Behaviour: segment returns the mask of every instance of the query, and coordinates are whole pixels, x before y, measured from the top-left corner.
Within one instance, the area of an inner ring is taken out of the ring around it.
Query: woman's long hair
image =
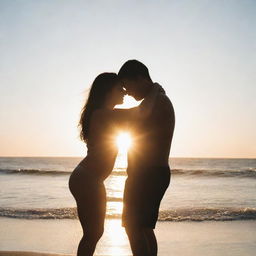
[[[88,141],[89,130],[90,120],[94,110],[101,108],[102,106],[105,102],[107,94],[116,86],[118,79],[118,78],[117,74],[113,73],[102,73],[96,77],[91,87],[88,98],[83,108],[82,108],[80,120],[78,126],[80,129],[80,137],[86,144]]]

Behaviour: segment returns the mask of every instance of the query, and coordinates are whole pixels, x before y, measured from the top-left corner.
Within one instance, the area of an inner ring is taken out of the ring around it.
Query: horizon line
[[[219,157],[213,156],[214,157],[206,156],[169,156],[169,160],[171,158],[201,158],[208,159],[206,158],[215,159],[256,159],[256,157],[235,157],[217,156]],[[19,158],[83,158],[87,156],[84,156],[50,156],[45,155],[35,156],[21,156],[23,155],[15,156],[16,155],[12,156],[8,155],[9,156],[0,156],[0,158],[5,158],[3,157],[9,158],[7,157],[12,158],[10,157],[15,158],[15,157]]]

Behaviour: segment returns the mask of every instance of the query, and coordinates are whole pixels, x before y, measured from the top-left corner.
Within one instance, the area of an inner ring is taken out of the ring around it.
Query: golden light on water
[[[110,219],[105,224],[109,226],[105,231],[103,238],[108,246],[104,247],[104,251],[97,252],[100,254],[111,255],[116,256],[127,255],[131,255],[131,253],[128,241],[127,236],[124,229],[121,225],[121,218],[117,219]],[[130,132],[121,131],[117,134],[115,142],[118,148],[118,153],[114,169],[117,172],[124,172],[127,167],[127,153],[129,149],[132,145],[132,138]],[[110,175],[105,181],[105,186],[109,188],[108,195],[107,193],[108,198],[117,198],[121,199],[123,197],[123,193],[126,177],[122,175]],[[122,216],[123,204],[122,200],[119,201],[111,200],[107,202],[107,215],[111,215],[115,218],[115,216]]]
[[[108,246],[104,248],[104,254],[116,256],[125,255],[130,255],[131,253],[129,248],[127,236],[124,230],[121,225],[121,219],[109,219],[106,225],[111,226],[106,230],[109,232],[105,232],[104,237]],[[125,131],[121,131],[117,134],[115,142],[118,148],[118,153],[114,169],[117,172],[124,172],[127,167],[127,154],[128,150],[132,147],[132,137],[130,133]],[[114,175],[107,178],[104,183],[109,188],[108,195],[107,193],[108,198],[117,198],[121,199],[123,195],[124,186],[126,177],[122,175]],[[122,200],[118,201],[109,199],[111,200],[107,202],[107,215],[118,216],[122,216],[123,204]]]
[[[116,139],[116,143],[118,147],[119,153],[124,154],[126,154],[129,149],[130,148],[132,144],[132,140],[131,135],[127,132],[122,132],[118,134]]]

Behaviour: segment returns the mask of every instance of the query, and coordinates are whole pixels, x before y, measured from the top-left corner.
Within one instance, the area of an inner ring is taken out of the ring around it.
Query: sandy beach
[[[251,256],[255,255],[256,245],[256,221],[220,221],[216,222],[207,221],[203,222],[158,222],[156,232],[159,244],[159,256],[175,255],[186,256],[196,255],[199,256],[229,256]],[[81,236],[81,229],[78,220],[31,220],[4,218],[0,218],[0,224],[1,228],[0,235],[0,245],[1,251],[0,256],[30,256],[75,255],[78,242]],[[96,255],[117,255],[122,256],[131,254],[128,241],[123,228],[120,225],[120,220],[116,219],[108,219],[105,224],[105,232],[97,247]]]

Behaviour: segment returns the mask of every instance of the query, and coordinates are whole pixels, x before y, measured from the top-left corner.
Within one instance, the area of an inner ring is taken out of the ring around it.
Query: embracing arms
[[[154,83],[153,87],[146,97],[144,99],[140,105],[136,107],[128,109],[101,109],[96,111],[93,116],[96,123],[100,122],[100,123],[104,120],[110,121],[117,124],[119,126],[126,126],[129,122],[146,119],[152,112],[155,105],[156,101],[157,98],[160,93],[165,93],[164,89],[158,84]]]
[[[121,123],[129,121],[137,120],[141,120],[145,119],[151,114],[155,104],[156,99],[160,92],[161,93],[165,93],[163,89],[159,84],[155,83],[154,83],[153,87],[146,97],[144,99],[139,106],[133,108],[127,109],[113,109],[110,114],[113,121],[117,123]]]

